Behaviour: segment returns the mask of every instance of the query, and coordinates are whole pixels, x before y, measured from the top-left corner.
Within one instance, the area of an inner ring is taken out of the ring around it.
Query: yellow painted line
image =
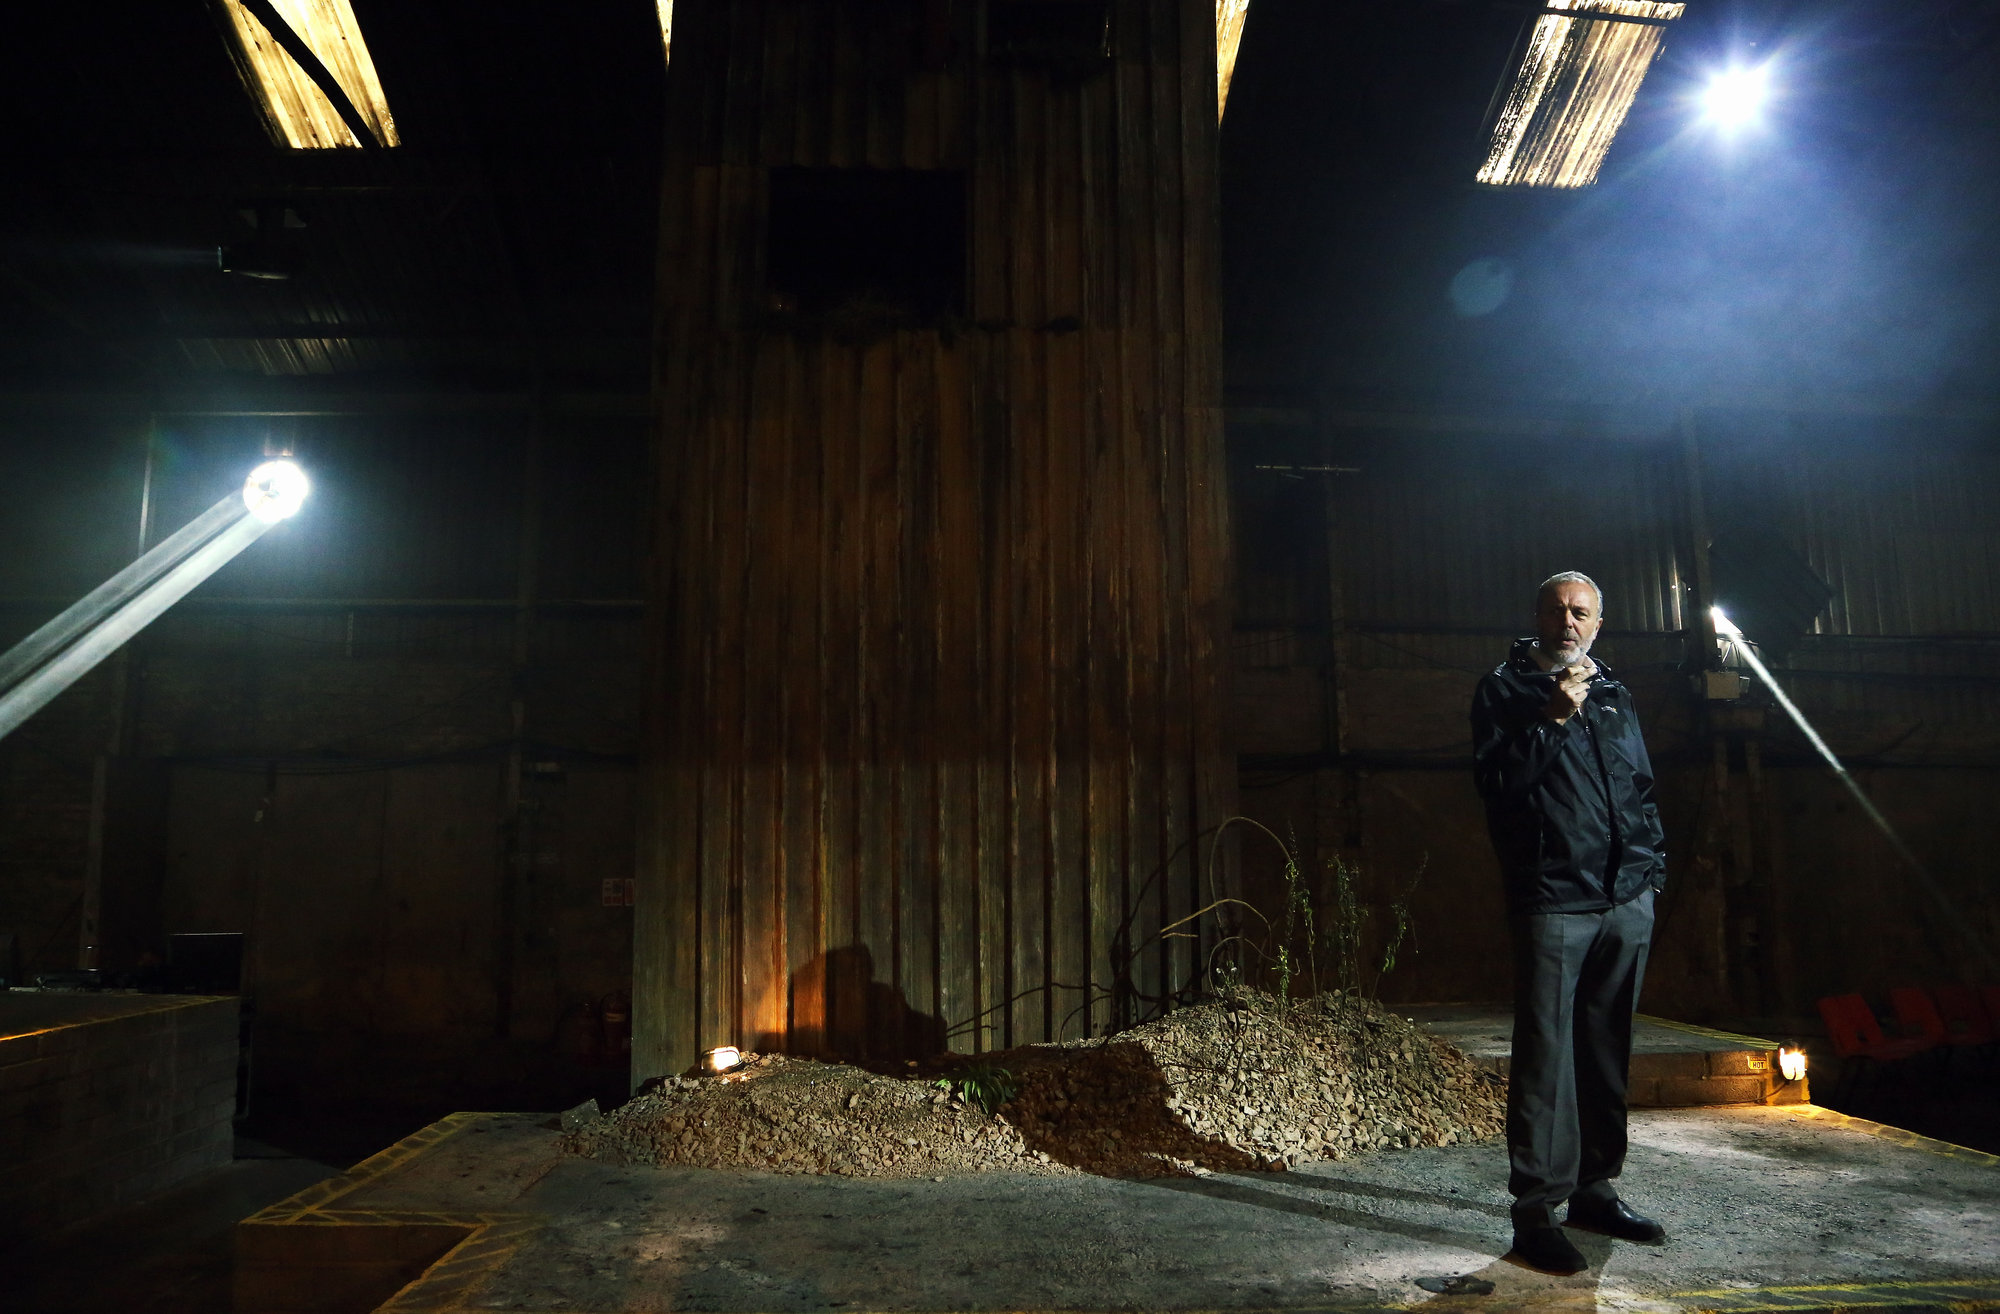
[[[365,1159],[345,1173],[312,1185],[244,1219],[242,1223],[263,1225],[303,1222],[308,1214],[322,1210],[324,1206],[397,1169],[403,1167],[444,1140],[468,1130],[480,1122],[502,1116],[493,1113],[465,1112],[451,1114]]]
[[[1721,1031],[1644,1014],[1635,1014],[1635,1020],[1676,1030],[1708,1039],[1727,1043],[1734,1049],[1775,1051],[1782,1047],[1779,1042],[1761,1038]]]
[[[522,1247],[544,1221],[533,1214],[330,1207],[342,1198],[392,1172],[404,1168],[446,1140],[505,1114],[461,1112],[432,1123],[355,1165],[350,1171],[309,1187],[243,1220],[238,1226],[384,1229],[411,1226],[463,1227],[467,1233],[414,1280],[377,1308],[395,1314],[444,1314],[469,1308],[463,1303]]]
[[[1846,1310],[1889,1307],[1949,1309],[1955,1313],[2000,1309],[2000,1280],[1970,1280],[1966,1281],[1865,1283],[1678,1292],[1668,1298],[1688,1303],[1689,1314],[1751,1314],[1756,1311]]]
[[[1848,1115],[1817,1105],[1808,1103],[1782,1107],[1789,1116],[1802,1117],[1874,1136],[1908,1148],[1990,1166],[2000,1166],[2000,1156],[1957,1144],[1924,1136],[1904,1129]]]
[[[34,1030],[8,1033],[0,1036],[0,1044],[95,1025],[99,1025],[152,1014],[217,1002],[231,996],[174,996],[133,1008],[125,1009],[104,1016],[81,1018]]]

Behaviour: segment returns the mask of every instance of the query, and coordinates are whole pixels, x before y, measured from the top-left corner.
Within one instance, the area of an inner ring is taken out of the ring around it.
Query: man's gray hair
[[[1541,583],[1535,594],[1535,607],[1539,611],[1540,599],[1558,584],[1569,582],[1581,583],[1590,587],[1597,598],[1597,615],[1601,618],[1604,613],[1604,593],[1600,586],[1588,576],[1578,571],[1565,571],[1552,575]]]

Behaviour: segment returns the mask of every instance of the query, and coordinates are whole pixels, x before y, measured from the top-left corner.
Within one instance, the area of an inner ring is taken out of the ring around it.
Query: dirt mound
[[[579,1127],[564,1138],[570,1152],[623,1164],[661,1164],[876,1176],[921,1176],[997,1170],[1147,1176],[1268,1168],[1383,1148],[1468,1142],[1498,1134],[1504,1121],[1504,1083],[1451,1046],[1371,1001],[1336,995],[1286,1006],[1255,994],[1189,1007],[1107,1039],[1032,1046],[974,1057],[949,1055],[889,1076],[849,1065],[775,1056],[754,1056],[737,1074],[669,1078],[602,1119]],[[1004,1069],[1012,1094],[993,1116],[977,1106],[978,1080],[993,1080]]]

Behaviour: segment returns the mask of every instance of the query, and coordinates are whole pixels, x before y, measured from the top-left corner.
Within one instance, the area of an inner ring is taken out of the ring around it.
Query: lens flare
[[[1770,81],[1767,66],[1729,68],[1714,76],[1703,91],[1701,99],[1704,112],[1708,120],[1727,130],[1742,128],[1758,118],[1770,95]]]
[[[243,493],[244,504],[251,514],[269,525],[295,515],[301,508],[310,490],[309,482],[303,471],[291,460],[268,461],[254,469],[247,478]]]

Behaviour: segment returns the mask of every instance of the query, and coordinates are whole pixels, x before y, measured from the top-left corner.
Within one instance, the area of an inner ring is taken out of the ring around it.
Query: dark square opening
[[[855,314],[935,320],[964,314],[967,255],[965,176],[960,171],[782,168],[771,173],[766,284],[772,312],[815,316]]]
[[[1081,75],[1093,71],[1111,59],[1110,28],[1110,5],[1108,0],[992,0],[988,15],[988,56],[1002,62],[1033,65]]]

